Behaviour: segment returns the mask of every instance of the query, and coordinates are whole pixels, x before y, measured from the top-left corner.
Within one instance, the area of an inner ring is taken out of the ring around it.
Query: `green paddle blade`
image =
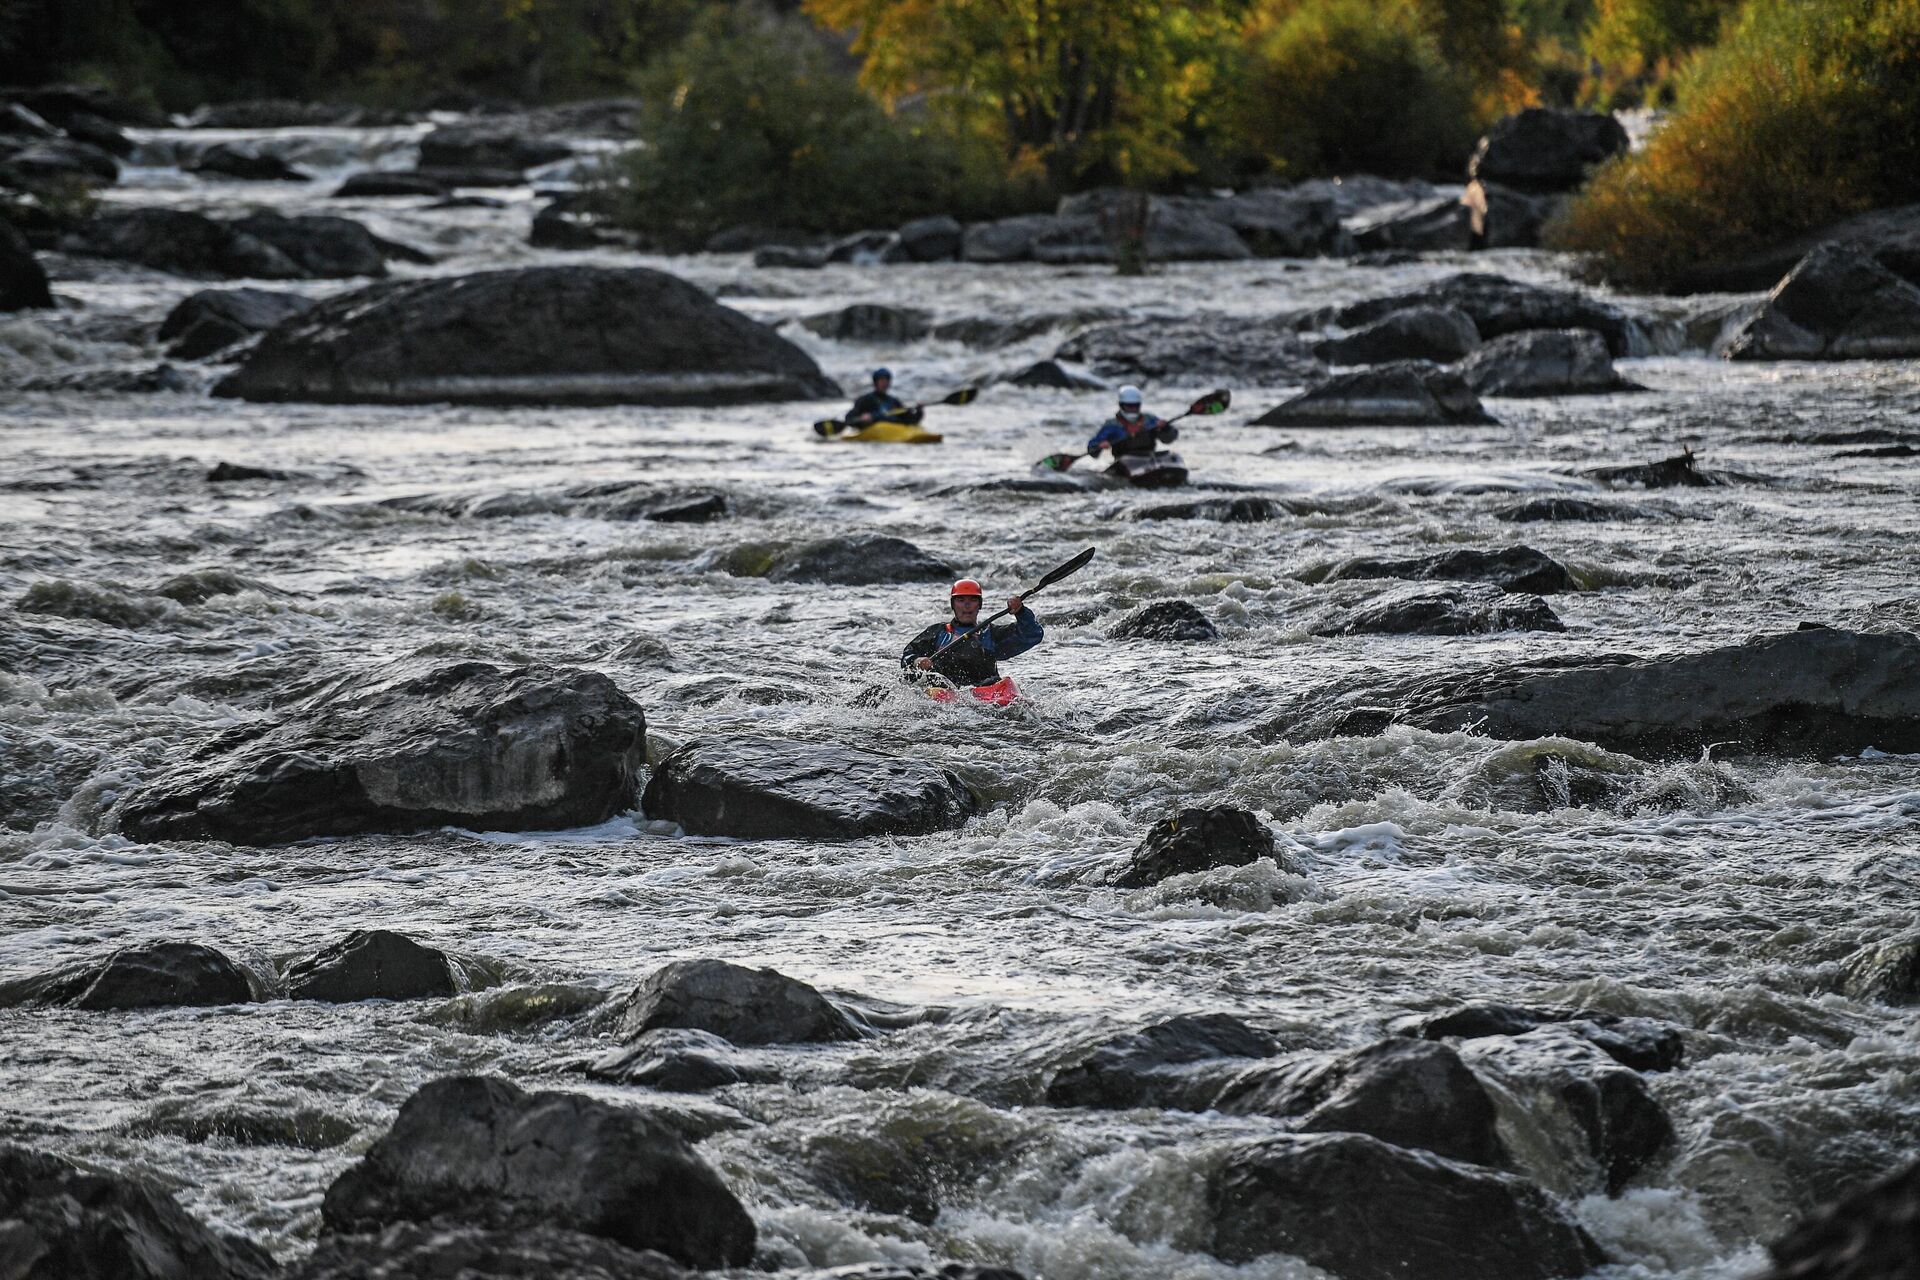
[[[1055,471],[1067,471],[1082,455],[1067,453],[1055,453],[1047,456],[1039,461],[1038,466]]]
[[[978,388],[969,387],[954,391],[937,403],[944,405],[951,405],[958,406],[972,403],[977,397],[979,393]]]
[[[1226,389],[1219,389],[1210,393],[1194,403],[1188,412],[1197,415],[1215,415],[1226,411],[1231,402],[1231,391]]]

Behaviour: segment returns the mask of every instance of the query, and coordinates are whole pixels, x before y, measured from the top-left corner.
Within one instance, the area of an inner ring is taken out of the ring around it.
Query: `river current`
[[[1091,434],[1107,397],[991,384],[973,405],[929,411],[946,444],[915,450],[819,443],[805,426],[839,404],[573,409],[255,405],[179,393],[7,392],[0,427],[0,980],[154,938],[204,941],[259,969],[357,928],[393,927],[464,956],[493,985],[451,1001],[136,1011],[0,1010],[0,1137],[159,1179],[195,1214],[293,1257],[311,1246],[321,1195],[426,1079],[467,1071],[678,1108],[712,1132],[701,1147],[754,1213],[766,1257],[793,1265],[950,1258],[1002,1262],[1049,1280],[1317,1276],[1283,1255],[1232,1267],[1201,1251],[1199,1198],[1211,1155],[1272,1122],[1207,1114],[1058,1111],[1039,1105],[1047,1075],[1102,1039],[1176,1013],[1231,1012],[1301,1050],[1366,1044],[1397,1018],[1471,997],[1570,1004],[1667,1020],[1685,1029],[1688,1065],[1647,1079],[1679,1130],[1675,1147],[1619,1197],[1522,1110],[1505,1115],[1524,1171],[1560,1195],[1614,1259],[1606,1277],[1738,1277],[1791,1217],[1911,1153],[1920,1134],[1920,1035],[1910,1010],[1837,995],[1841,958],[1913,927],[1920,896],[1920,756],[1642,763],[1583,744],[1413,732],[1288,744],[1271,721],[1311,692],[1548,654],[1687,653],[1814,621],[1865,629],[1920,628],[1920,473],[1913,458],[1844,457],[1850,432],[1920,441],[1920,365],[1737,365],[1685,350],[1620,363],[1645,393],[1488,403],[1498,427],[1285,432],[1246,425],[1292,389],[1235,384],[1233,411],[1189,426],[1179,445],[1198,485],[1283,499],[1291,513],[1259,525],[1135,518],[1167,494],[978,491]],[[267,848],[131,842],[102,823],[112,799],[214,728],[264,715],[277,689],[418,653],[600,669],[646,708],[653,755],[694,736],[763,733],[938,759],[987,797],[989,812],[949,835],[832,843],[684,839],[634,813],[586,831],[369,836]],[[559,255],[526,246],[529,205],[426,211],[419,200],[326,200],[345,168],[405,162],[415,129],[234,133],[326,174],[309,188],[197,181],[169,162],[208,133],[151,132],[115,203],[341,212],[439,258],[424,274],[556,261],[657,265],[775,322],[871,300],[994,319],[1085,310],[1244,319],[1397,291],[1468,268],[1565,285],[1567,263],[1535,251],[1432,256],[1394,267],[1279,261],[1171,266],[1132,280],[1098,268],[944,265],[755,270],[744,256]],[[583,1081],[576,1067],[613,1044],[590,1004],[685,956],[767,965],[829,990],[944,1012],[881,1038],[783,1054],[783,1083],[661,1098]],[[890,680],[901,644],[945,609],[940,588],[787,586],[725,572],[739,545],[870,531],[900,535],[987,583],[990,605],[1086,545],[1091,566],[1033,601],[1049,639],[1016,665],[1026,701],[1009,714],[865,692]],[[1566,634],[1322,638],[1314,624],[1360,588],[1301,578],[1332,559],[1525,541],[1571,566],[1585,589],[1553,598]],[[0,377],[159,360],[150,328],[197,284],[118,264],[52,258],[62,312],[0,320]],[[1264,814],[1301,871],[1261,863],[1124,891],[1105,883],[1155,820],[1186,804],[1236,804]],[[786,327],[850,393],[884,362],[909,398],[930,397],[1050,355],[1062,331],[991,350],[931,339],[882,349]],[[1686,446],[1738,484],[1633,495],[1663,519],[1508,525],[1491,514],[1519,494],[1596,491],[1580,468],[1664,457]],[[540,497],[583,482],[636,479],[723,492],[729,517],[693,527],[541,511]],[[817,1172],[829,1158],[878,1169],[931,1159],[944,1173],[933,1222],[850,1207]],[[1193,601],[1220,629],[1212,643],[1124,644],[1105,631],[1145,600]],[[224,568],[259,584],[195,606],[152,593],[175,574]],[[1575,803],[1550,755],[1620,775],[1606,801]],[[293,479],[208,485],[216,461],[285,470]],[[1212,383],[1149,385],[1149,408],[1170,413]],[[1673,302],[1615,299],[1647,314],[1679,315]]]

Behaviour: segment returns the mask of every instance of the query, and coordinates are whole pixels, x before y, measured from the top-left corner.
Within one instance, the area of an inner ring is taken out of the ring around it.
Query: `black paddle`
[[[1195,401],[1187,410],[1164,421],[1166,425],[1197,414],[1210,416],[1222,413],[1229,407],[1231,400],[1231,390],[1218,389]],[[1065,471],[1087,454],[1063,453],[1049,454],[1036,465],[1055,471]]]
[[[824,439],[849,429],[860,429],[868,424],[855,425],[839,419],[829,419],[814,422],[813,431]],[[938,400],[927,403],[931,405],[965,405],[977,398],[979,391],[975,386],[957,390]],[[898,421],[883,416],[875,421]]]
[[[1096,548],[1089,547],[1067,561],[1057,566],[1046,574],[1033,586],[1019,593],[1023,600],[1055,582],[1069,576],[1085,566],[1095,555]],[[1010,610],[1003,609],[977,623],[933,656],[936,665],[941,656],[952,652],[955,647],[981,635],[995,622],[1010,615]]]

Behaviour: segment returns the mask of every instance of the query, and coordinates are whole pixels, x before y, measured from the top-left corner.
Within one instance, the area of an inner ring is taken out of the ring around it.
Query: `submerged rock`
[[[754,969],[718,960],[679,960],[654,971],[623,1000],[617,1016],[620,1035],[630,1040],[664,1028],[708,1032],[734,1044],[753,1045],[832,1042],[859,1039],[864,1033],[851,1019],[808,984],[766,968]]]
[[[463,1223],[490,1229],[561,1228],[604,1237],[633,1249],[654,1249],[689,1267],[744,1266],[752,1257],[756,1230],[743,1207],[711,1168],[671,1129],[646,1114],[573,1093],[528,1093],[501,1079],[457,1075],[427,1083],[403,1104],[391,1130],[329,1187],[321,1209],[328,1232],[368,1232],[398,1221]]]
[[[346,1003],[373,999],[400,1000],[453,996],[461,989],[452,963],[447,954],[389,930],[355,930],[339,941],[292,961],[284,975],[292,999]]]
[[[1343,221],[1357,249],[1362,252],[1401,251],[1424,252],[1465,251],[1471,247],[1471,228],[1469,211],[1455,196],[1439,196],[1402,203],[1370,208]]]
[[[1258,523],[1272,520],[1289,513],[1287,508],[1275,500],[1259,497],[1244,497],[1232,499],[1212,499],[1157,505],[1134,512],[1135,520],[1182,519],[1202,519],[1225,523]]]
[[[1225,379],[1277,386],[1301,383],[1322,373],[1324,368],[1299,335],[1285,320],[1251,321],[1236,317],[1155,317],[1096,326],[1071,338],[1057,349],[1054,358],[1087,366],[1097,375],[1110,380],[1147,382],[1200,379]]]
[[[311,176],[295,168],[282,158],[273,154],[255,151],[224,143],[206,148],[186,169],[198,175],[211,175],[250,181],[279,181],[306,182],[311,180]]]
[[[1732,360],[1893,359],[1920,356],[1920,285],[1892,271],[1867,251],[1846,245],[1826,244],[1814,249],[1771,291],[1757,315],[1740,328],[1724,352]]]
[[[1861,947],[1843,961],[1841,990],[1855,1000],[1876,1000],[1891,1004],[1908,1004],[1920,1000],[1920,934],[1899,937]]]
[[[1570,192],[1583,185],[1591,168],[1627,151],[1630,143],[1625,129],[1612,114],[1534,107],[1501,118],[1480,140],[1468,164],[1469,178],[1537,193]]]
[[[1410,360],[1378,365],[1333,376],[1253,420],[1253,425],[1287,427],[1326,427],[1491,424],[1494,420],[1458,373],[1424,361]]]
[[[690,284],[656,270],[566,266],[493,271],[462,276],[389,282],[330,298],[263,339],[239,371],[215,386],[214,395],[266,401],[306,400],[327,403],[586,403],[709,404],[812,398],[838,394],[808,355],[764,326],[707,298]]]
[[[320,835],[410,831],[451,824],[503,831],[571,827],[595,824],[630,806],[644,756],[645,724],[642,710],[601,674],[554,667],[503,668],[469,661],[416,674],[358,673],[340,678],[274,720],[240,726],[215,736],[178,766],[135,793],[121,811],[121,828],[137,839],[222,839],[238,843],[276,843]]]
[[[160,341],[169,342],[168,355],[177,359],[199,359],[269,330],[287,319],[311,308],[315,301],[301,295],[249,288],[202,290],[186,297],[169,312],[156,334]]]
[[[912,220],[898,229],[899,251],[907,260],[917,262],[951,261],[959,257],[964,230],[957,220],[946,214]]]
[[[1684,1062],[1684,1044],[1677,1028],[1654,1020],[1575,1008],[1526,1006],[1476,999],[1439,1014],[1410,1020],[1396,1029],[1396,1033],[1434,1040],[1451,1038],[1469,1040],[1494,1036],[1519,1036],[1545,1026],[1554,1026],[1587,1040],[1617,1062],[1636,1071],[1660,1072],[1678,1068]]]
[[[45,272],[34,256],[26,240],[5,219],[0,219],[0,313],[33,308],[50,308],[54,305]]]
[[[1618,374],[1602,337],[1589,329],[1526,331],[1499,337],[1460,361],[1458,371],[1478,395],[1515,397],[1596,394],[1645,389]]]
[[[661,1253],[630,1248],[603,1237],[536,1224],[498,1231],[464,1225],[395,1223],[376,1234],[326,1236],[308,1256],[292,1264],[279,1280],[691,1280],[692,1274]]]
[[[777,1070],[747,1061],[726,1038],[705,1031],[663,1028],[644,1032],[627,1045],[595,1060],[586,1070],[587,1077],[604,1082],[651,1088],[665,1092],[702,1093],[736,1083],[770,1083],[780,1079]]]
[[[453,189],[436,175],[413,172],[381,170],[350,174],[332,194],[334,198],[403,197],[445,197]]]
[[[901,538],[864,534],[809,542],[777,554],[764,575],[769,581],[857,585],[944,580],[954,578],[954,568]]]
[[[1058,1071],[1047,1086],[1046,1101],[1050,1106],[1113,1109],[1156,1107],[1195,1111],[1209,1109],[1221,1088],[1252,1059],[1266,1059],[1278,1051],[1273,1038],[1226,1014],[1183,1015],[1107,1042],[1077,1064]]]
[[[925,338],[932,331],[931,314],[923,310],[868,303],[862,303],[804,318],[800,322],[803,327],[822,336],[844,341],[896,344]]]
[[[1645,325],[1614,307],[1570,290],[1531,285],[1484,273],[1462,273],[1412,290],[1316,312],[1305,318],[1305,323],[1322,325],[1331,322],[1350,329],[1369,324],[1391,313],[1415,307],[1451,307],[1467,313],[1484,339],[1527,330],[1579,328],[1601,333],[1615,358],[1651,353],[1651,337]]]
[[[1751,1280],[1913,1280],[1920,1263],[1920,1249],[1916,1248],[1916,1223],[1920,1223],[1920,1160],[1915,1161],[1811,1214],[1768,1248],[1774,1264]]]
[[[1074,390],[1105,390],[1110,386],[1107,382],[1076,366],[1050,359],[1037,362],[1006,379],[1011,385]]]
[[[1490,583],[1507,592],[1545,594],[1576,590],[1579,586],[1570,571],[1558,561],[1528,546],[1516,545],[1497,550],[1461,549],[1402,559],[1353,558],[1302,576],[1304,580],[1326,582],[1362,578],[1389,578]]]
[[[567,158],[575,153],[571,145],[553,138],[527,135],[525,119],[510,116],[478,119],[438,126],[420,140],[419,161],[422,166],[491,168],[525,170]]]
[[[958,827],[978,810],[979,801],[955,773],[929,762],[900,759],[863,749],[768,738],[693,741],[672,754],[655,769],[642,801],[648,816],[678,823],[689,835],[765,839],[855,839],[873,835],[920,835]]]
[[[1651,518],[1652,513],[1645,508],[1629,504],[1596,502],[1586,499],[1556,495],[1531,498],[1493,512],[1495,518],[1505,522],[1516,523],[1559,521],[1570,522],[1597,522]]]
[[[183,1210],[169,1192],[140,1180],[83,1170],[65,1160],[16,1146],[0,1146],[0,1254],[8,1280],[271,1280],[280,1270],[268,1252],[243,1238],[218,1234]]]
[[[1149,603],[1134,610],[1109,630],[1108,637],[1118,640],[1146,640],[1187,642],[1217,639],[1217,629],[1195,605],[1183,600],[1164,600]]]
[[[1407,635],[1471,635],[1510,631],[1565,631],[1565,625],[1546,602],[1537,595],[1516,595],[1483,583],[1462,586],[1411,588],[1390,592],[1337,619],[1315,628],[1317,634],[1334,635],[1396,634]]]
[[[58,1005],[94,1011],[176,1007],[206,1007],[252,1002],[259,998],[249,972],[215,948],[196,943],[158,942],[117,949],[103,960],[83,962],[42,975],[0,985],[0,1007],[22,1004]]]
[[[1681,454],[1650,463],[1593,468],[1580,472],[1587,478],[1609,485],[1633,485],[1650,489],[1673,487],[1718,487],[1726,482],[1718,476],[1698,469],[1690,447]]]
[[[1370,365],[1410,359],[1449,363],[1470,354],[1480,343],[1480,335],[1467,313],[1451,307],[1414,307],[1388,315],[1345,336],[1314,344],[1314,355],[1334,366]]]
[[[1264,821],[1247,810],[1229,807],[1203,808],[1187,808],[1154,824],[1115,884],[1125,888],[1145,887],[1174,876],[1217,868],[1244,866],[1263,858],[1276,861],[1274,835]]]
[[[1541,1280],[1582,1276],[1606,1260],[1596,1244],[1539,1187],[1518,1177],[1401,1148],[1357,1133],[1327,1133],[1274,1137],[1233,1148],[1208,1181],[1210,1251],[1227,1262],[1244,1262],[1273,1253],[1293,1254],[1346,1280]]]

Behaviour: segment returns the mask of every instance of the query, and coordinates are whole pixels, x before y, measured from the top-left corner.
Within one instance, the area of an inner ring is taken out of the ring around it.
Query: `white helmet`
[[[1118,402],[1122,405],[1130,405],[1137,406],[1143,403],[1143,397],[1139,388],[1131,385],[1125,385],[1120,388],[1118,395]]]

